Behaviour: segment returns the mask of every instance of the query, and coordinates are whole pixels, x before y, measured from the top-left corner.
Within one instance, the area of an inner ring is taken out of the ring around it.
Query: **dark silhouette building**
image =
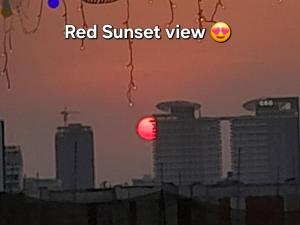
[[[3,192],[5,188],[5,165],[4,158],[5,160],[4,153],[4,122],[2,121],[0,121],[0,192]]]
[[[63,190],[80,190],[94,188],[94,154],[93,133],[92,129],[88,126],[84,126],[80,124],[71,124],[64,127],[58,127],[55,138],[56,152],[56,175],[57,179],[61,180]]]
[[[23,187],[23,158],[21,150],[21,146],[5,146],[4,155],[5,153],[5,191],[8,192],[21,192]]]
[[[154,115],[157,121],[157,138],[154,143],[154,170],[155,180],[159,182],[165,182],[177,184],[188,185],[199,182],[206,184],[213,184],[221,180],[222,170],[222,149],[220,129],[220,122],[218,118],[205,118],[200,116],[200,104],[183,101],[174,101],[172,102],[164,102],[157,105],[157,108],[166,113]]]
[[[299,109],[297,96],[288,98],[263,98],[250,101],[244,104],[244,108],[254,113],[254,115],[244,116],[232,118],[231,123],[231,137],[232,159],[232,169],[235,177],[242,182],[247,183],[273,183],[284,182],[288,180],[294,180],[299,178]]]

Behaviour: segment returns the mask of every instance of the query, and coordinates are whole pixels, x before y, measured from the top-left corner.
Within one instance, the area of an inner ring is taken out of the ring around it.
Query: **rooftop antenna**
[[[81,112],[73,111],[68,111],[67,107],[65,107],[63,111],[59,113],[63,116],[64,126],[67,126],[68,124],[68,119],[70,114],[78,114]]]

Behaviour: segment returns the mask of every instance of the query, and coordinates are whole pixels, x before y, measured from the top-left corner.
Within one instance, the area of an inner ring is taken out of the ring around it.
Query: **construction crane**
[[[68,111],[66,106],[63,111],[59,113],[63,116],[64,125],[67,126],[68,124],[68,119],[70,114],[78,114],[81,112],[73,111]]]

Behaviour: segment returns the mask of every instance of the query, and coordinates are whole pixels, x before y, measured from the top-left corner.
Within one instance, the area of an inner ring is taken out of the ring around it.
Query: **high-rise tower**
[[[89,189],[94,188],[94,153],[93,132],[90,127],[79,124],[72,124],[62,127],[58,127],[55,138],[56,150],[56,178],[62,181],[62,189],[67,190],[76,190]]]
[[[252,100],[244,104],[244,108],[255,113],[251,116],[244,116],[232,118],[231,123],[231,138],[232,170],[235,178],[245,183],[276,183],[299,178],[299,114],[298,97],[292,98],[265,98]]]
[[[222,149],[220,129],[220,120],[212,118],[204,118],[200,116],[200,104],[183,101],[175,101],[173,102],[166,102],[158,104],[157,108],[167,113],[154,115],[157,121],[157,138],[154,143],[154,173],[156,181],[163,182],[170,182],[176,184],[189,185],[198,182],[206,184],[212,184],[220,181],[222,172]]]

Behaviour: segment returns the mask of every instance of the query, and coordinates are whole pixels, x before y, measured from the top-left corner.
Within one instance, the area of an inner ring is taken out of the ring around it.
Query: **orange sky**
[[[299,60],[300,44],[299,40],[300,32],[297,22],[300,9],[300,2],[295,0],[286,0],[281,4],[276,0],[224,0],[226,8],[217,15],[217,20],[229,22],[233,30],[233,35],[230,41],[225,44],[214,43],[209,36],[202,42],[165,40],[139,41],[134,42],[135,51],[136,79],[138,90],[135,94],[136,106],[132,109],[128,107],[125,94],[128,80],[128,74],[124,67],[128,62],[127,45],[126,41],[112,41],[102,40],[88,41],[86,51],[79,51],[79,41],[67,41],[63,39],[63,28],[62,9],[50,10],[45,6],[44,17],[38,33],[30,36],[22,34],[20,27],[16,24],[13,36],[14,52],[11,56],[10,67],[13,89],[8,92],[3,77],[0,82],[0,117],[6,121],[7,144],[22,144],[26,175],[32,175],[39,171],[42,176],[54,176],[54,138],[55,128],[63,123],[59,112],[66,106],[82,113],[71,118],[73,122],[82,122],[92,126],[95,132],[97,181],[106,180],[113,182],[121,182],[152,172],[152,143],[146,143],[137,138],[134,130],[136,122],[141,116],[155,112],[155,104],[163,100],[182,99],[196,101],[202,103],[204,115],[223,115],[244,113],[241,107],[242,102],[251,98],[262,96],[300,95]],[[132,26],[151,27],[157,24],[163,26],[169,19],[168,0],[155,0],[152,6],[146,1],[132,0]],[[125,2],[121,0],[108,6],[93,6],[85,7],[89,24],[111,24],[120,27],[125,17]],[[195,26],[196,1],[177,0],[176,23],[186,26]],[[79,5],[72,0],[69,4],[70,24],[80,24],[80,15],[77,9]],[[35,19],[34,9],[29,15]],[[211,4],[206,7],[211,10]]]

